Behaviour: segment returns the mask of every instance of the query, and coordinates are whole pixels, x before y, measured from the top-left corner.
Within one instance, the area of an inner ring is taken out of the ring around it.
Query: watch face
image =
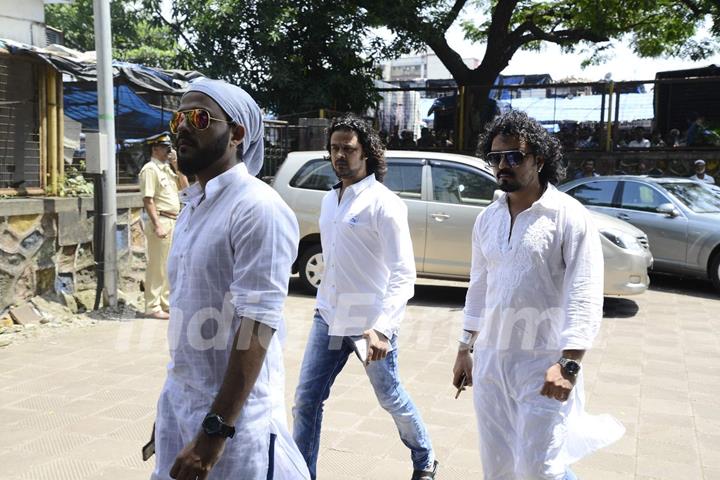
[[[580,367],[578,363],[574,361],[570,360],[565,363],[565,367],[564,367],[567,373],[571,375],[576,375],[580,372]]]
[[[219,419],[215,416],[208,416],[203,423],[203,427],[206,433],[210,435],[216,434],[220,433],[221,425]]]

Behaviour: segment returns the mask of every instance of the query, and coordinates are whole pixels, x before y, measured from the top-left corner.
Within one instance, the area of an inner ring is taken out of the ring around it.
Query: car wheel
[[[710,268],[709,275],[713,283],[715,288],[720,291],[720,252],[717,252],[710,263]]]
[[[299,272],[302,285],[305,290],[310,293],[316,293],[321,281],[324,270],[324,263],[320,244],[313,244],[302,252],[299,263]]]

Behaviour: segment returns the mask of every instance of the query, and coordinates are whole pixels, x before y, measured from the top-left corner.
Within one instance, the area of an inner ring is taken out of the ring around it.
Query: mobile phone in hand
[[[460,385],[456,393],[455,398],[456,399],[458,399],[460,394],[464,389],[465,385],[466,387],[467,378],[465,374],[464,373],[461,377]]]

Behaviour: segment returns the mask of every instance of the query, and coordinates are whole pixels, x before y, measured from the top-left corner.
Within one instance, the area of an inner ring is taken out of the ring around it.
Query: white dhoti
[[[480,441],[481,459],[486,480],[513,480],[564,479],[567,466],[588,454],[617,440],[624,434],[624,427],[610,415],[591,416],[585,410],[582,372],[568,400],[563,402],[540,395],[547,369],[557,360],[556,355],[490,350],[476,350],[474,359],[473,388]]]

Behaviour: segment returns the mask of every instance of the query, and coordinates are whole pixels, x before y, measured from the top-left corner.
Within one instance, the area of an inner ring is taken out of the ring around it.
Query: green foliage
[[[196,69],[212,77],[225,79],[247,87],[254,95],[261,105],[279,115],[314,114],[321,108],[362,112],[376,101],[372,80],[378,77],[376,61],[390,54],[388,46],[373,36],[366,16],[340,2],[310,0],[242,1],[231,0],[174,0],[172,5],[175,30],[182,32],[188,61]]]
[[[153,1],[121,0],[110,1],[113,56],[116,59],[164,68],[182,67],[178,53],[178,45],[174,34],[167,25],[162,24],[153,14]],[[45,6],[46,24],[64,32],[66,45],[82,51],[95,50],[93,0],[76,0],[71,4],[51,4]]]
[[[352,0],[345,2],[313,0],[171,0],[171,15],[162,15],[161,0],[115,0],[111,2],[113,37],[116,58],[167,68],[191,68],[247,87],[263,107],[280,115],[311,114],[321,108],[362,112],[376,101],[372,80],[377,77],[377,61],[430,46],[460,85],[490,85],[519,49],[538,50],[544,41],[558,44],[566,51],[579,51],[586,54],[585,64],[600,64],[611,52],[612,39],[629,44],[638,55],[649,57],[668,55],[700,60],[717,52],[720,35],[720,3],[716,0],[398,0]],[[46,5],[46,23],[64,31],[68,45],[84,50],[94,50],[92,0],[77,0],[71,5]],[[444,39],[448,28],[459,20],[467,38],[487,45],[481,65],[472,71]],[[712,38],[697,40],[693,38],[704,21],[709,21]],[[390,42],[376,36],[375,28],[387,28],[395,35]],[[467,6],[482,14],[471,14]]]
[[[367,15],[339,2],[308,0],[251,0],[244,2],[233,0],[174,0],[170,2],[172,13],[163,15],[160,0],[114,0],[111,4],[114,58],[167,68],[183,68],[197,70],[212,78],[221,78],[248,88],[263,107],[279,115],[316,115],[320,108],[335,110],[363,112],[377,101],[372,80],[378,77],[377,61],[395,53],[392,47],[373,35]],[[81,50],[94,50],[92,0],[76,0],[72,5],[46,5],[47,24],[64,31],[68,45]]]
[[[493,79],[509,62],[515,52],[521,49],[537,50],[543,41],[560,45],[566,51],[580,51],[587,54],[586,64],[600,63],[607,57],[611,40],[623,41],[641,57],[673,56],[688,57],[694,60],[705,58],[717,52],[720,35],[720,3],[716,0],[459,0],[397,0],[390,6],[379,0],[355,0],[355,4],[368,11],[375,24],[387,26],[401,41],[414,46],[424,44],[430,46],[449,69],[459,83],[472,84]],[[459,56],[447,44],[443,35],[455,20],[459,20],[467,39],[487,45],[485,56],[480,66],[472,72],[461,64]],[[711,32],[715,38],[692,40],[706,20],[711,21]],[[466,6],[482,13],[469,16]]]

